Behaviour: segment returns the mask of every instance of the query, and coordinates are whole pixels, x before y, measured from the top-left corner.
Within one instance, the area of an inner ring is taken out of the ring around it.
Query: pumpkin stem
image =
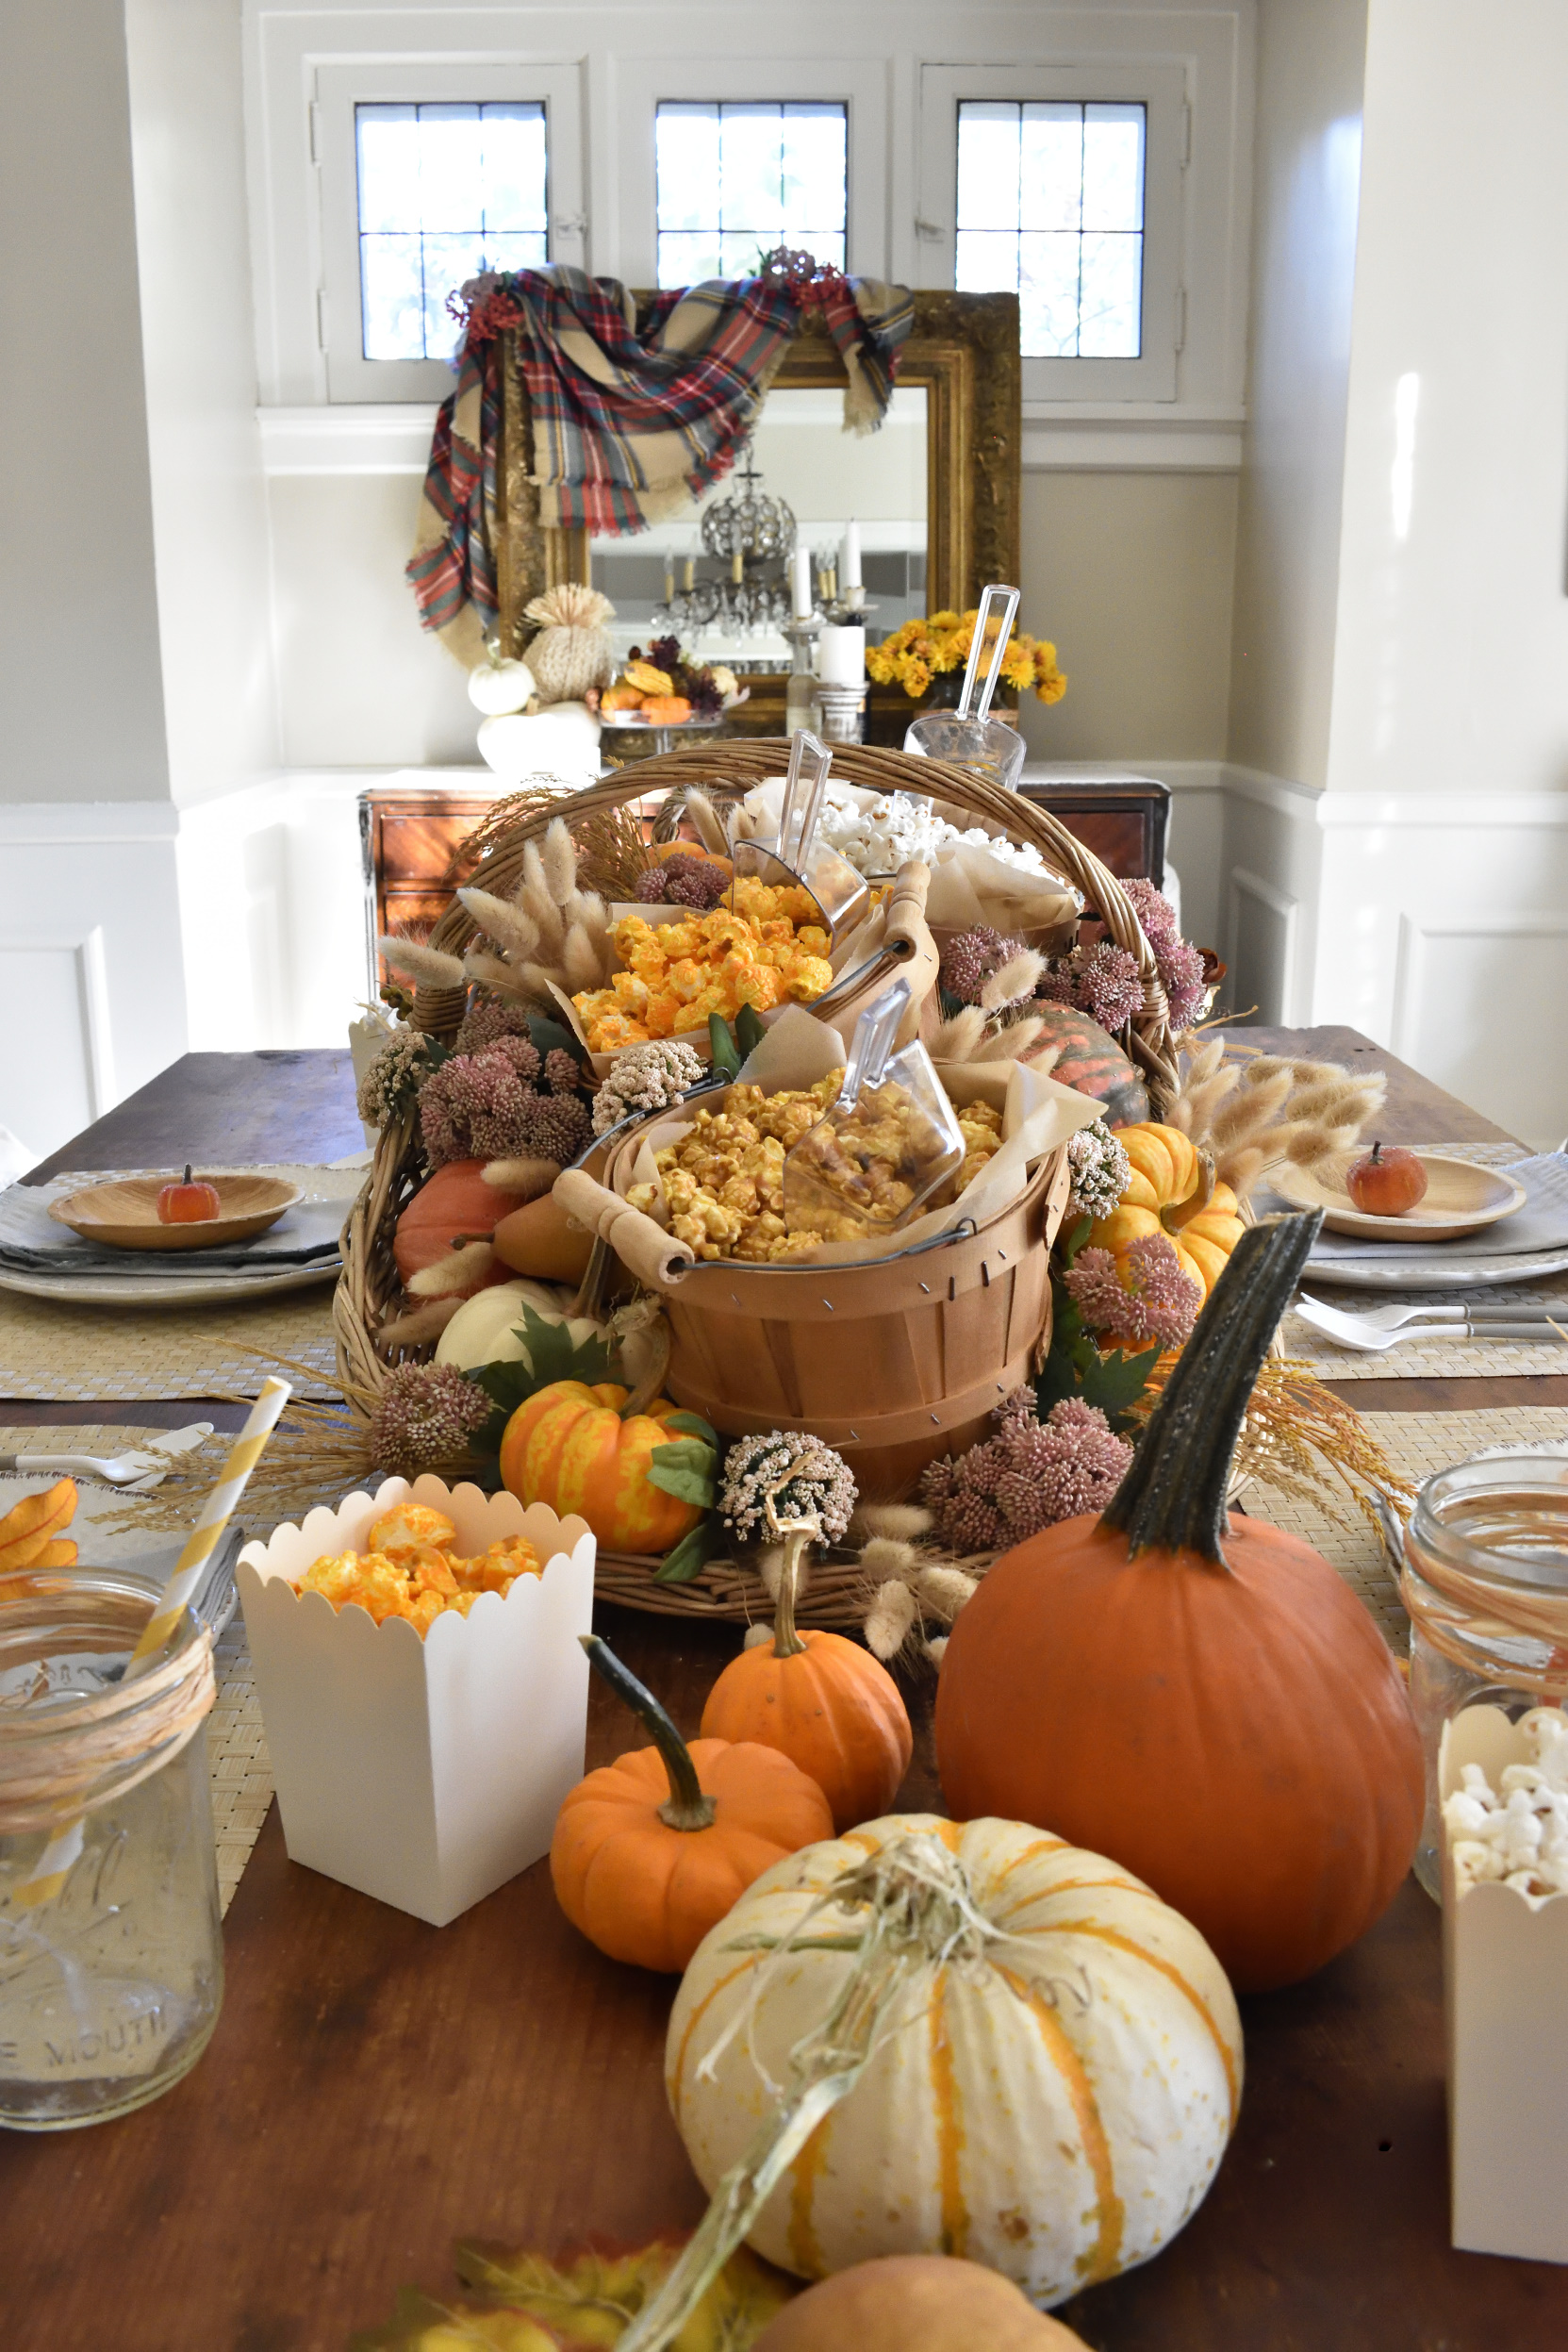
[[[801,1563],[813,1535],[812,1528],[801,1526],[791,1529],[785,1535],[775,1610],[773,1656],[780,1658],[804,1653],[808,1647],[800,1637],[796,1629],[795,1609]]]
[[[672,1719],[648,1688],[624,1665],[601,1637],[591,1634],[578,1637],[592,1667],[638,1718],[661,1755],[669,1780],[670,1797],[658,1810],[661,1821],[681,1831],[702,1830],[714,1825],[718,1800],[701,1790],[695,1764]]]
[[[1130,1558],[1147,1550],[1189,1550],[1223,1567],[1222,1536],[1228,1525],[1226,1492],[1232,1457],[1258,1375],[1322,1223],[1322,1210],[1312,1210],[1250,1227],[1240,1239],[1159,1398],[1129,1467],[1101,1522],[1126,1534]]]
[[[183,1183],[189,1185],[191,1182],[192,1170],[192,1164],[187,1162],[184,1172]]]

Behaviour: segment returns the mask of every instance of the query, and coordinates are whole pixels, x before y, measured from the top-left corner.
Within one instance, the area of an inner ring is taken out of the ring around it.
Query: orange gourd
[[[1088,1246],[1107,1250],[1120,1266],[1132,1243],[1147,1234],[1163,1234],[1173,1246],[1181,1269],[1208,1297],[1245,1228],[1237,1215],[1237,1199],[1229,1184],[1216,1184],[1204,1195],[1205,1166],[1188,1135],[1158,1122],[1142,1122],[1118,1130],[1118,1139],[1128,1152],[1132,1170],[1116,1209],[1092,1226]]]
[[[75,1564],[76,1549],[73,1542],[58,1538],[58,1531],[70,1524],[78,1498],[74,1481],[66,1476],[43,1494],[25,1496],[0,1521],[0,1574],[26,1568],[68,1565]]]
[[[405,1284],[412,1275],[450,1254],[459,1241],[490,1237],[498,1221],[522,1205],[522,1198],[484,1182],[482,1161],[469,1160],[449,1163],[437,1169],[398,1217],[393,1251],[400,1277]],[[510,1278],[506,1266],[494,1263],[474,1288]]]
[[[681,1410],[669,1400],[658,1397],[645,1410],[621,1418],[631,1392],[619,1384],[561,1381],[539,1389],[511,1415],[500,1448],[500,1468],[503,1484],[525,1505],[543,1501],[560,1516],[581,1516],[604,1549],[642,1554],[666,1552],[697,1526],[704,1511],[649,1482],[654,1449],[678,1443],[686,1431],[665,1426]]]
[[[549,1861],[556,1897],[567,1918],[609,1957],[662,1972],[685,1969],[702,1939],[754,1880],[784,1857],[832,1834],[828,1800],[815,1782],[774,1747],[701,1739],[686,1747],[664,1709],[597,1635],[580,1637],[592,1665],[642,1721],[655,1744],[588,1774],[567,1797],[557,1817]]]
[[[692,704],[687,698],[676,695],[651,695],[643,700],[640,715],[652,725],[678,725],[685,723],[691,717]]]
[[[794,1611],[800,1556],[808,1538],[802,1534],[787,1538],[777,1602],[773,1642],[746,1648],[725,1667],[707,1697],[700,1727],[704,1737],[761,1743],[786,1755],[815,1781],[827,1796],[837,1833],[887,1813],[912,1758],[913,1735],[907,1711],[893,1677],[867,1648],[830,1631],[797,1631]]]
[[[1030,1821],[1125,1864],[1200,1930],[1240,1991],[1285,1985],[1309,1975],[1359,1937],[1387,1907],[1411,1863],[1424,1810],[1422,1749],[1400,1673],[1369,1614],[1334,1569],[1302,1540],[1251,1516],[1228,1519],[1224,1500],[1231,1454],[1259,1369],[1322,1219],[1316,1211],[1246,1231],[1165,1386],[1121,1486],[1105,1515],[1064,1520],[1002,1557],[957,1618],[943,1663],[935,1713],[937,1760],[945,1795],[959,1818],[996,1814]]]

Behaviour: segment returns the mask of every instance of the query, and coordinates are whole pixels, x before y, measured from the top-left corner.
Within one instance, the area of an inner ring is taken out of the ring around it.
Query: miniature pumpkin
[[[496,1223],[491,1238],[503,1267],[537,1280],[580,1284],[587,1267],[594,1241],[593,1234],[572,1224],[551,1194],[546,1194],[515,1207]]]
[[[1173,1244],[1180,1268],[1208,1297],[1245,1228],[1236,1213],[1237,1200],[1230,1185],[1217,1183],[1205,1194],[1206,1168],[1189,1136],[1154,1121],[1120,1129],[1117,1135],[1131,1162],[1131,1173],[1117,1208],[1092,1227],[1089,1246],[1108,1250],[1120,1265],[1132,1242],[1147,1234],[1162,1234]]]
[[[507,715],[522,711],[536,692],[536,682],[528,665],[517,660],[491,658],[472,668],[468,676],[468,694],[471,704],[487,717]]]
[[[75,1482],[66,1476],[43,1494],[24,1496],[0,1521],[0,1575],[25,1568],[74,1565],[75,1548],[73,1543],[58,1541],[58,1532],[71,1523],[78,1499]]]
[[[574,1926],[609,1957],[651,1969],[668,1971],[684,1968],[702,1939],[757,1877],[794,1851],[827,1836],[832,1827],[826,1799],[810,1778],[772,1747],[700,1739],[687,1747],[665,1710],[598,1636],[580,1636],[593,1666],[640,1719],[655,1744],[588,1774],[563,1800],[549,1855],[552,1878],[560,1907]]]
[[[157,1196],[156,1212],[158,1221],[165,1224],[212,1221],[221,1215],[221,1198],[217,1187],[206,1180],[193,1180],[191,1165],[187,1163],[182,1180],[177,1180],[162,1186]]]
[[[701,1719],[701,1734],[732,1741],[755,1741],[786,1754],[824,1789],[837,1831],[887,1812],[913,1754],[913,1733],[904,1702],[892,1677],[869,1650],[835,1632],[796,1630],[795,1602],[799,1560],[808,1537],[787,1538],[776,1605],[774,1641],[743,1649],[724,1669],[709,1693]]]
[[[651,1482],[654,1452],[706,1426],[663,1397],[624,1420],[620,1416],[631,1392],[619,1384],[559,1381],[541,1388],[520,1405],[508,1421],[500,1449],[501,1481],[525,1506],[544,1501],[561,1516],[575,1513],[585,1520],[604,1549],[640,1554],[664,1553],[699,1525],[704,1510]]]
[[[643,702],[640,714],[652,725],[668,726],[684,724],[690,720],[692,707],[690,701],[682,695],[650,695]]]
[[[1285,1985],[1307,1976],[1358,1938],[1387,1907],[1410,1864],[1423,1814],[1422,1749],[1399,1672],[1370,1615],[1335,1570],[1305,1542],[1255,1517],[1226,1518],[1225,1495],[1231,1454],[1260,1366],[1322,1219],[1317,1211],[1247,1230],[1171,1373],[1117,1494],[1102,1517],[1078,1516],[1047,1529],[998,1561],[955,1622],[944,1659],[934,1719],[943,1793],[960,1814],[1005,1812],[1115,1856],[1196,1924],[1242,1991]]]
[[[1030,1017],[1041,1023],[1040,1035],[1024,1058],[1034,1063],[1054,1051],[1056,1058],[1049,1074],[1059,1083],[1102,1102],[1106,1123],[1118,1132],[1147,1121],[1149,1104],[1147,1092],[1134,1064],[1103,1028],[1076,1008],[1034,1002],[1028,1006]]]
[[[1035,2310],[1016,2286],[982,2263],[938,2255],[881,2257],[822,2280],[786,2305],[755,2340],[751,2352],[1087,2352],[1081,2338],[1061,2323]]]
[[[571,1292],[535,1282],[514,1279],[487,1287],[463,1303],[441,1333],[436,1351],[436,1361],[466,1371],[492,1362],[521,1360],[529,1353],[519,1330],[525,1305],[547,1322],[564,1324],[574,1347],[594,1336],[607,1337],[607,1328],[592,1319],[570,1315]]]
[[[519,1198],[484,1182],[482,1161],[454,1161],[437,1169],[398,1217],[393,1252],[400,1277],[406,1285],[411,1276],[449,1255],[459,1241],[492,1236],[496,1223],[521,1205]],[[494,1264],[473,1288],[507,1279],[507,1267]]]
[[[676,1996],[666,2048],[666,2079],[677,2129],[708,2193],[768,2128],[784,2128],[769,2157],[776,2186],[747,2220],[749,2244],[780,2266],[817,2277],[886,2254],[950,2253],[986,2264],[1047,2305],[1148,2259],[1181,2228],[1212,2182],[1235,2120],[1244,2068],[1240,2025],[1230,1985],[1198,1932],[1118,1863],[1016,1822],[893,1815],[784,1860],[749,1889],[698,1949]],[[818,2073],[816,2113],[798,2098],[797,2054],[812,2053],[846,2089],[834,2104]],[[761,2071],[790,2087],[781,2104]]]

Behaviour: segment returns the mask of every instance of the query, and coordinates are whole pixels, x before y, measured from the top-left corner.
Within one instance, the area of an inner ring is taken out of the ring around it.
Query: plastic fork
[[[1457,1336],[1500,1339],[1525,1339],[1536,1344],[1552,1344],[1565,1335],[1543,1316],[1531,1320],[1503,1320],[1449,1312],[1442,1321],[1404,1324],[1391,1331],[1375,1328],[1362,1318],[1303,1300],[1294,1310],[1308,1325],[1347,1350],[1384,1353],[1408,1341]]]
[[[148,1449],[106,1458],[68,1452],[24,1452],[0,1455],[0,1476],[82,1475],[96,1478],[110,1485],[132,1492],[148,1492],[160,1484],[173,1466],[173,1458],[202,1443],[213,1431],[213,1424],[204,1422],[184,1428]]]
[[[1354,1314],[1301,1292],[1295,1312],[1313,1311],[1305,1319],[1320,1321],[1325,1331],[1341,1326],[1358,1333],[1389,1333],[1411,1323],[1506,1321],[1547,1321],[1555,1311],[1531,1302],[1477,1300],[1472,1302],[1461,1300],[1427,1305],[1392,1303]],[[1556,1318],[1568,1324],[1568,1301]]]

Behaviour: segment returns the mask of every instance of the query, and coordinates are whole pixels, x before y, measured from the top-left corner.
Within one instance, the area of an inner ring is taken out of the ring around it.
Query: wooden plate
[[[304,1197],[302,1187],[285,1179],[265,1175],[240,1174],[206,1177],[220,1193],[220,1216],[210,1220],[165,1225],[157,1218],[157,1196],[167,1183],[178,1181],[179,1170],[166,1176],[128,1178],[90,1186],[49,1203],[49,1215],[85,1239],[109,1247],[148,1251],[190,1251],[229,1246],[262,1234]]]
[[[1527,1201],[1526,1189],[1507,1172],[1429,1151],[1416,1151],[1428,1178],[1427,1194],[1415,1207],[1398,1217],[1365,1214],[1355,1207],[1344,1186],[1348,1170],[1362,1154],[1359,1150],[1319,1163],[1311,1170],[1289,1165],[1269,1171],[1268,1181],[1276,1192],[1300,1208],[1323,1207],[1329,1229],[1366,1239],[1429,1244],[1472,1234],[1517,1211]]]

